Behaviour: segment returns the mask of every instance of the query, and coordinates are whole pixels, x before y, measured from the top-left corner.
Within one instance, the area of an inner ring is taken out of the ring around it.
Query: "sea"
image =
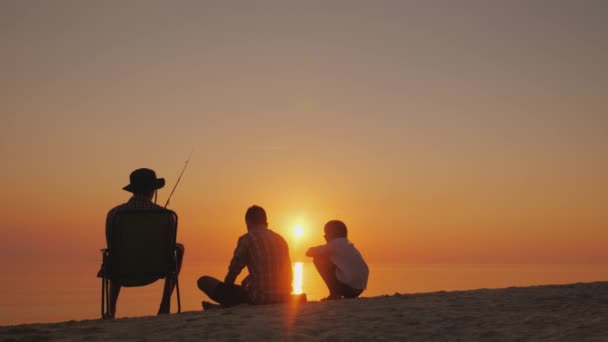
[[[608,265],[602,264],[386,264],[369,263],[370,275],[367,289],[361,295],[365,297],[445,291],[468,290],[486,288],[498,288],[600,281],[608,281]],[[0,296],[0,325],[9,325],[97,319],[101,318],[101,280],[95,276],[99,268],[99,262],[75,262],[71,263],[28,265],[6,269],[2,278]],[[203,275],[210,275],[223,280],[227,270],[227,263],[188,261],[183,266],[179,279],[182,311],[202,311],[201,302],[208,299],[196,286],[197,279]],[[159,280],[146,287],[122,288],[117,307],[117,318],[155,315],[162,297],[163,281]],[[327,289],[311,262],[303,262],[301,286],[309,301],[316,301],[328,295]],[[177,311],[175,292],[172,298],[172,313]]]

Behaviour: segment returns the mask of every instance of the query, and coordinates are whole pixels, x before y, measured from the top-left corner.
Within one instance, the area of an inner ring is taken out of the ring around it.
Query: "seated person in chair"
[[[208,297],[226,307],[247,303],[252,304],[267,304],[285,302],[290,301],[292,288],[292,268],[287,244],[283,237],[268,228],[267,217],[264,209],[255,205],[246,210],[245,221],[248,232],[240,237],[229,266],[228,272],[223,282],[209,276],[203,276],[198,281],[198,286]],[[235,284],[236,278],[246,266],[249,273],[239,286]],[[209,303],[203,302],[204,305]]]
[[[130,184],[122,188],[134,195],[125,203],[111,209],[107,215],[106,226],[106,238],[108,247],[111,251],[111,227],[114,217],[119,211],[127,209],[161,209],[163,208],[151,200],[155,198],[157,190],[163,187],[165,183],[164,178],[156,178],[155,172],[150,169],[143,168],[133,171],[130,175]],[[166,277],[165,281],[163,294],[159,309],[157,314],[168,314],[170,311],[170,299],[175,287],[174,281]],[[115,317],[117,299],[121,288],[121,284],[110,279],[110,293],[109,318]],[[177,269],[178,273],[181,268],[184,250],[184,246],[180,243],[176,243]]]
[[[360,253],[355,247],[347,238],[347,227],[342,221],[334,220],[326,223],[324,228],[326,244],[319,246],[309,248],[305,255],[313,258],[314,265],[329,289],[329,296],[323,300],[349,298],[357,298],[363,291],[367,285],[369,271],[366,263]]]

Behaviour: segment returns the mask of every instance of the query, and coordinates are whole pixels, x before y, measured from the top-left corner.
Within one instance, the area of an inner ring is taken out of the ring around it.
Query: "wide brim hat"
[[[141,168],[133,171],[130,175],[130,184],[127,185],[122,189],[131,192],[156,190],[164,187],[165,183],[165,178],[157,178],[155,171],[145,168]]]

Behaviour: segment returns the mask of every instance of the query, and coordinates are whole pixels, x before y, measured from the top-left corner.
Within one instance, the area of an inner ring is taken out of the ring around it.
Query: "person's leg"
[[[203,276],[197,280],[197,284],[198,288],[203,292],[211,299],[219,303],[221,298],[216,297],[216,290],[218,286],[221,282],[215,278],[208,276]]]
[[[357,298],[363,291],[364,290],[356,289],[355,289],[347,285],[343,284],[343,294],[344,298]]]
[[[110,303],[108,309],[108,318],[114,318],[115,316],[117,301],[121,287],[121,285],[117,282],[110,280],[110,284],[109,288],[110,292],[110,299],[109,297]]]
[[[198,280],[197,284],[200,290],[204,292],[208,297],[226,307],[237,305],[248,302],[246,290],[242,286],[236,285],[228,285],[215,278],[208,276],[203,276]]]
[[[170,277],[166,277],[164,286],[163,295],[159,309],[158,314],[167,314],[170,312],[171,296],[174,290],[175,286],[175,281]],[[181,268],[184,252],[184,245],[180,243],[176,243],[176,248],[177,273],[179,274]]]
[[[342,287],[336,276],[336,267],[328,258],[320,257],[314,257],[313,262],[322,279],[323,279],[330,292],[328,299],[332,299],[341,298],[342,294],[341,287]]]

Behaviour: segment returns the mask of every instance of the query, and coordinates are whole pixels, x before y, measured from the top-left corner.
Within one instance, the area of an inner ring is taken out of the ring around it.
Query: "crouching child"
[[[313,263],[327,286],[329,290],[329,296],[322,300],[329,300],[347,298],[356,298],[364,291],[367,285],[369,271],[368,267],[361,254],[357,249],[347,238],[347,226],[341,221],[337,220],[333,220],[326,223],[324,228],[326,244],[309,248],[305,255],[313,258]]]

